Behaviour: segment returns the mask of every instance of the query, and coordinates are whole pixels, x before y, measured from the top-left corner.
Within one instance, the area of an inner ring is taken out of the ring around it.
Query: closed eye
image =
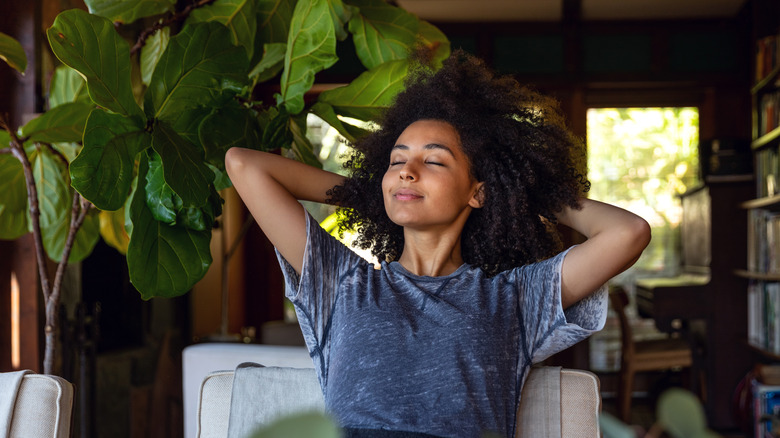
[[[429,161],[427,161],[426,164],[434,165],[439,166],[444,166],[444,164],[439,162]]]
[[[402,161],[394,161],[390,163],[390,166],[402,165],[406,163]]]

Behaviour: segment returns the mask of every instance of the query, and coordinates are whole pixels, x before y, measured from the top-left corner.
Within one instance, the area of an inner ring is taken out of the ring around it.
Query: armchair
[[[0,438],[66,438],[70,437],[73,407],[74,391],[73,385],[61,377],[49,375],[36,374],[25,371],[0,374],[0,432]]]
[[[291,368],[266,367],[255,369],[250,378],[252,382],[233,371],[217,371],[205,376],[200,389],[196,437],[203,438],[243,437],[256,428],[289,414],[324,410],[324,405],[314,369],[309,368],[299,369]],[[516,437],[600,437],[598,418],[601,410],[601,402],[598,379],[591,372],[553,367],[533,368],[526,382],[518,415],[518,428]]]

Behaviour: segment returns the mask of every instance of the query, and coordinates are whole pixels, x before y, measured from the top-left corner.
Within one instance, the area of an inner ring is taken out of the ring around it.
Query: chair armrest
[[[599,438],[601,434],[599,424],[599,418],[601,411],[600,381],[596,375],[589,371],[570,369],[561,369],[561,431],[563,437],[578,436]]]
[[[227,436],[230,413],[232,388],[234,377],[234,371],[216,371],[209,374],[204,378],[201,384],[198,399],[197,419],[196,438],[223,438]]]
[[[10,438],[50,437],[55,438],[68,438],[70,434],[73,409],[74,389],[73,385],[65,379],[57,376],[38,374],[26,374],[21,381],[13,411],[10,430]]]
[[[519,409],[517,414],[516,437],[567,437],[574,436],[599,438],[600,434],[598,419],[601,409],[601,398],[598,378],[589,371],[566,369],[558,367],[545,366],[532,368],[524,385]]]

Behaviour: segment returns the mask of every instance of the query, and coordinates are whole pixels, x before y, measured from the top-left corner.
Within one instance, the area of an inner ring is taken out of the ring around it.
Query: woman
[[[292,299],[322,387],[327,408],[349,436],[478,436],[486,431],[514,437],[515,415],[530,365],[576,343],[603,326],[606,310],[605,282],[634,263],[651,238],[647,222],[623,209],[580,197],[588,184],[577,170],[583,147],[566,129],[554,102],[519,86],[512,78],[496,76],[475,58],[456,51],[435,74],[420,68],[379,123],[380,128],[356,144],[347,178],[266,153],[233,147],[226,156],[227,171],[246,205],[277,250],[287,283],[287,296]],[[371,249],[381,264],[374,268],[323,231],[297,201],[327,202],[347,208],[342,226],[359,231],[358,245]],[[588,240],[561,253],[553,226],[556,222],[574,228]]]

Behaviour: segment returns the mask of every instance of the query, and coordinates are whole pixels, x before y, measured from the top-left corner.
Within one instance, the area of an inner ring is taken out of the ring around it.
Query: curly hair
[[[381,184],[389,163],[390,152],[400,134],[413,122],[426,119],[444,121],[454,127],[460,136],[463,151],[469,159],[472,176],[483,184],[483,207],[472,211],[462,231],[461,242],[463,262],[479,267],[488,275],[550,257],[560,250],[560,240],[555,228],[555,214],[567,206],[578,209],[578,197],[589,188],[589,183],[580,172],[584,169],[584,144],[567,129],[556,101],[521,85],[513,77],[497,75],[480,60],[461,51],[455,51],[436,72],[420,63],[411,69],[405,88],[378,122],[380,128],[355,143],[351,155],[344,166],[349,170],[349,179],[329,192],[331,202],[344,207],[341,211],[340,231],[353,230],[359,232],[355,245],[371,251],[379,260],[393,261],[400,257],[404,244],[403,229],[388,218],[384,207]]]

